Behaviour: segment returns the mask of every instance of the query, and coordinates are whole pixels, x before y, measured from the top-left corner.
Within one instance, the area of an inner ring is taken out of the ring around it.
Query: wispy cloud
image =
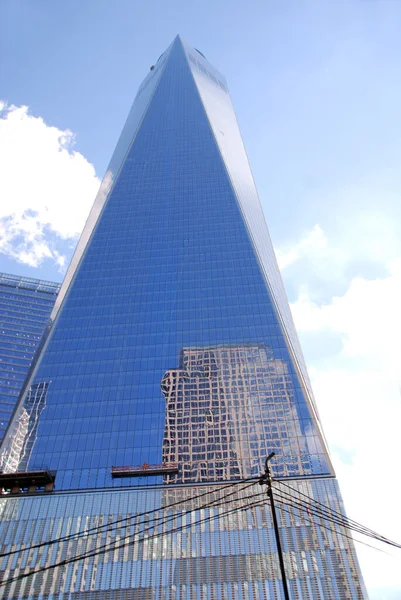
[[[276,251],[279,264],[287,280],[289,293],[292,300],[298,295],[300,289],[307,284],[309,297],[317,302],[330,301],[334,294],[344,294],[353,278],[358,277],[372,278],[386,275],[391,261],[396,257],[401,255],[401,229],[398,221],[390,218],[386,214],[379,211],[355,211],[350,207],[348,216],[333,216],[328,232],[318,223],[296,242],[284,244]]]

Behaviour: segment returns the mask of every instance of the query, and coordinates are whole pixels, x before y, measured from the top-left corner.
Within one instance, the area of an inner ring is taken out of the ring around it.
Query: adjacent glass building
[[[361,599],[366,597],[352,541],[343,527],[314,519],[299,507],[302,494],[339,512],[344,512],[294,325],[224,77],[198,52],[178,37],[159,58],[140,87],[53,310],[51,329],[2,444],[1,459],[11,492],[1,497],[1,590],[4,598],[91,600],[152,599],[283,599],[276,544],[265,493],[256,483],[268,453],[274,449],[273,474],[290,487],[293,503],[279,503],[279,522],[291,599]],[[32,474],[27,493],[21,480],[33,473],[55,473],[55,489],[44,488]]]
[[[60,284],[30,278],[0,273],[0,328],[1,336],[0,359],[0,443],[3,437],[14,409],[33,358],[37,350],[45,330],[49,323],[50,317],[60,286]]]

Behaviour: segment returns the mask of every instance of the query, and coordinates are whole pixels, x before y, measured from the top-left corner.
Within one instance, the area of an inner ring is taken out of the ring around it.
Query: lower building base
[[[12,600],[148,600],[152,599],[179,600],[237,600],[284,600],[273,525],[265,489],[253,482],[228,485],[168,486],[128,489],[29,495],[0,498],[1,527],[0,597]],[[344,511],[336,479],[305,479],[275,483],[275,495],[287,580],[292,600],[362,600],[367,597],[349,531],[319,514],[317,501],[339,513]]]

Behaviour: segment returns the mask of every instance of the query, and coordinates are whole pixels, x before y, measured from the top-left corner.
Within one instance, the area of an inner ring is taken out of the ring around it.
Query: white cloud
[[[320,251],[327,249],[328,245],[327,239],[323,231],[319,225],[315,225],[313,229],[309,232],[296,244],[286,248],[287,249],[277,249],[276,254],[279,266],[281,270],[286,268],[305,256],[311,257]]]
[[[47,125],[41,118],[30,115],[26,106],[7,106],[4,102],[0,102],[0,160],[2,175],[0,182],[0,251],[12,258],[32,266],[37,266],[46,258],[51,259],[63,270],[66,258],[60,252],[60,241],[70,239],[75,241],[82,229],[99,187],[99,181],[96,176],[94,168],[81,154],[73,150],[74,136],[71,131]]]
[[[379,212],[365,211],[344,218],[334,217],[331,221],[329,235],[317,224],[295,244],[288,244],[276,251],[277,258],[281,270],[286,270],[292,283],[300,282],[306,276],[315,283],[313,293],[317,294],[317,282],[326,285],[335,282],[346,284],[350,279],[350,273],[364,274],[367,265],[384,267],[396,257],[401,255],[401,231],[397,220],[391,219]]]
[[[321,305],[309,299],[307,286],[303,287],[297,301],[292,306],[293,315],[299,332],[321,331],[328,330],[340,334],[343,339],[343,354],[351,359],[356,357],[371,361],[372,367],[387,371],[394,368],[394,359],[401,357],[401,321],[399,317],[399,312],[401,304],[401,258],[390,262],[385,269],[390,273],[386,277],[370,280],[358,277],[352,280],[345,295],[338,297],[333,297],[330,303]]]
[[[401,401],[401,321],[400,317],[401,297],[401,252],[390,233],[394,230],[384,217],[370,222],[362,215],[360,229],[356,228],[356,241],[337,254],[328,250],[337,247],[328,243],[328,238],[319,226],[292,249],[286,249],[287,265],[290,257],[310,259],[310,268],[319,260],[318,250],[332,277],[338,272],[330,264],[343,266],[354,259],[355,254],[366,253],[382,264],[385,274],[374,279],[359,277],[352,278],[343,294],[332,297],[329,302],[319,303],[312,297],[308,285],[303,284],[297,300],[291,306],[296,326],[301,339],[311,334],[320,338],[320,346],[325,349],[325,340],[334,334],[341,340],[340,349],[334,349],[331,356],[309,362],[309,370],[324,429],[329,442],[349,516],[401,543],[401,524],[399,518],[399,506],[401,494],[401,482],[398,476],[400,448]],[[369,588],[399,585],[399,573],[395,563],[400,557],[399,551],[382,547],[389,554],[381,554],[363,546],[357,545],[365,580]],[[365,237],[366,230],[370,231],[371,248],[358,246]],[[303,278],[308,280],[308,272],[304,271]]]

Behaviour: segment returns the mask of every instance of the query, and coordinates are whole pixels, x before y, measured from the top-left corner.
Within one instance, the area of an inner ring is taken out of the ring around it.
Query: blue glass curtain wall
[[[3,437],[14,409],[34,355],[39,345],[48,322],[59,288],[59,284],[2,273],[0,273],[0,443]]]
[[[224,398],[214,407],[219,395],[211,391],[206,398],[199,397],[199,410],[183,417],[205,424],[210,404],[218,413],[224,406],[248,405],[236,427],[242,443],[232,460],[239,465],[237,469],[192,469],[195,478],[218,480],[222,476],[247,476],[260,472],[265,457],[274,446],[277,456],[275,467],[277,474],[320,474],[329,472],[327,457],[317,433],[271,297],[208,120],[182,48],[175,44],[134,142],[89,243],[35,377],[34,384],[48,383],[45,403],[37,429],[37,439],[29,455],[21,456],[20,466],[37,469],[45,465],[57,471],[57,489],[88,488],[137,484],[137,480],[112,480],[110,469],[114,465],[160,464],[163,459],[163,443],[166,433],[166,400],[160,385],[167,370],[177,367],[183,350],[197,349],[202,354],[209,348],[218,356],[231,355],[232,367],[220,363],[218,378],[225,386]],[[228,459],[229,431],[232,424],[216,427],[208,438],[209,452],[216,451],[209,461]],[[198,439],[192,448],[192,461],[198,462],[205,457],[204,439]],[[230,368],[237,371],[237,385],[226,383]],[[245,348],[263,348],[255,359]],[[207,377],[200,381],[201,374],[191,384],[206,387]],[[251,439],[255,422],[260,432],[258,439]],[[221,413],[219,420],[232,419],[232,413]],[[184,461],[177,450],[175,455],[179,463]]]

